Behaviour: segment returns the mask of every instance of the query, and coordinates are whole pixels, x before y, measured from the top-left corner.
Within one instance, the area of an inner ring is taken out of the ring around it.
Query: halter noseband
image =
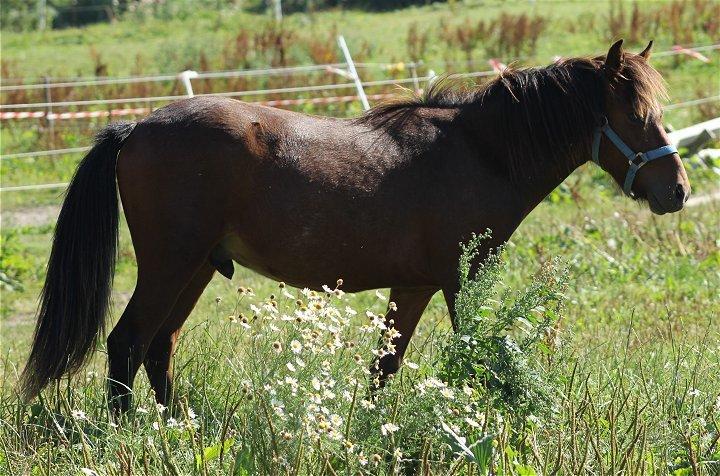
[[[599,151],[602,134],[608,137],[615,147],[623,153],[628,160],[629,166],[624,183],[623,190],[626,195],[632,196],[631,188],[638,170],[648,162],[678,152],[677,148],[671,144],[660,147],[647,152],[640,152],[636,153],[629,148],[625,143],[609,125],[607,118],[603,116],[603,125],[599,126],[595,129],[592,147],[592,158],[595,163],[600,165],[599,156]]]

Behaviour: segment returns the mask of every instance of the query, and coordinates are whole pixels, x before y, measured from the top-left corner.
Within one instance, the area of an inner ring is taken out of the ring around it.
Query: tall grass
[[[608,31],[614,37],[626,37],[633,43],[641,42],[656,36],[663,30],[669,31],[673,42],[677,44],[690,44],[694,43],[699,32],[705,33],[711,38],[717,39],[720,28],[720,5],[710,0],[696,0],[692,1],[674,0],[661,4],[654,8],[641,2],[634,1],[629,14],[626,5],[630,3],[614,0],[610,4],[610,9],[608,17]]]
[[[37,403],[21,404],[13,392],[16,375],[12,355],[4,355],[0,393],[0,465],[7,474],[510,474],[711,474],[718,469],[719,382],[707,379],[720,364],[716,331],[709,331],[695,344],[672,342],[669,346],[640,341],[631,322],[624,337],[601,344],[612,348],[600,353],[591,345],[568,347],[573,335],[562,322],[566,288],[575,285],[563,267],[548,261],[524,290],[518,291],[501,282],[508,260],[497,253],[478,268],[473,266],[480,237],[466,244],[460,266],[462,285],[457,304],[457,334],[446,328],[435,328],[416,336],[417,349],[387,386],[379,389],[369,370],[374,358],[393,351],[392,339],[396,333],[381,312],[388,303],[381,292],[363,306],[339,286],[319,292],[290,290],[281,283],[268,296],[258,297],[253,290],[242,286],[229,301],[218,298],[205,318],[184,333],[178,353],[179,392],[172,408],[157,407],[142,380],[136,391],[135,407],[122,421],[113,421],[107,411],[102,370],[96,367],[47,391]],[[658,317],[673,325],[669,315]]]

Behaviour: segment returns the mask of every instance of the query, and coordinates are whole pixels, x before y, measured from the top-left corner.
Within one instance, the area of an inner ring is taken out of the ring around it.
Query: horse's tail
[[[135,127],[135,123],[119,122],[108,126],[96,136],[95,144],[81,162],[68,188],[56,226],[46,278],[41,295],[32,349],[21,379],[22,394],[28,400],[34,398],[50,382],[81,368],[96,345],[98,335],[103,332],[110,301],[118,238],[119,207],[116,186],[116,160],[123,143]]]

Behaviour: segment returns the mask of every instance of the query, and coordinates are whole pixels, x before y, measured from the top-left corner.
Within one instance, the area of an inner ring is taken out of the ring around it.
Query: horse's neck
[[[467,121],[462,133],[466,134],[478,150],[481,160],[494,161],[500,161],[505,165],[498,168],[500,174],[504,175],[507,183],[511,184],[507,189],[508,194],[513,195],[514,199],[520,198],[518,205],[522,207],[522,217],[526,216],[571,174],[576,169],[586,161],[577,158],[583,156],[582,151],[575,151],[568,157],[554,157],[545,164],[533,164],[513,163],[513,158],[508,156],[507,140],[518,140],[514,137],[506,138],[501,124],[503,111],[499,104],[489,101],[480,107],[471,108],[468,115],[461,120]],[[544,130],[537,133],[548,133]]]
[[[516,186],[518,190],[523,190],[523,195],[525,198],[526,205],[523,216],[528,214],[538,205],[555,189],[566,179],[579,164],[577,164],[570,170],[564,167],[543,173],[536,176],[518,180]]]

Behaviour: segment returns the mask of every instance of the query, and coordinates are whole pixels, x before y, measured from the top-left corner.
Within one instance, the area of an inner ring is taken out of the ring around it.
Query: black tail
[[[45,283],[42,291],[32,349],[21,379],[22,393],[27,400],[32,399],[51,381],[80,369],[95,346],[98,335],[103,332],[110,301],[118,237],[119,212],[115,170],[117,157],[124,141],[135,127],[134,123],[120,122],[109,125],[97,135],[94,146],[81,162],[69,186],[57,223]]]

